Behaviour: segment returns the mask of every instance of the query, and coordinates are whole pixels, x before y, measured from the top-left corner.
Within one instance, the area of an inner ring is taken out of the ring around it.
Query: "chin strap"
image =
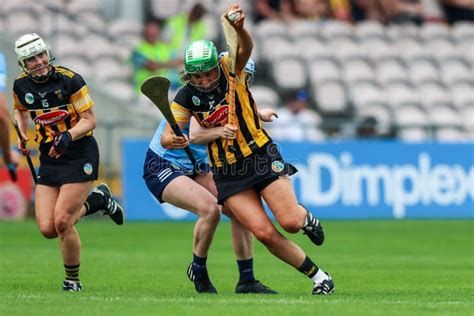
[[[32,80],[36,82],[41,83],[47,80],[51,75],[53,71],[53,67],[52,64],[55,59],[56,58],[51,58],[48,63],[47,66],[51,67],[50,68],[47,74],[39,76],[34,76],[30,73],[41,67],[31,70],[28,70],[24,69],[25,71]]]

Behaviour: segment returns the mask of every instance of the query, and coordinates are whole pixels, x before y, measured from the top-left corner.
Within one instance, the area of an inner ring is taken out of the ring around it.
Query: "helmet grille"
[[[203,51],[203,57],[205,58],[209,58],[210,54],[210,49],[207,47],[205,47]]]

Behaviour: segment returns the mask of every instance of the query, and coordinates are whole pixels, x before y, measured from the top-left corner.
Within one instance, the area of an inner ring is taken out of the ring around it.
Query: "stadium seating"
[[[355,26],[354,32],[354,36],[361,42],[370,39],[388,40],[387,39],[386,31],[382,24],[376,21],[368,20],[367,21],[363,21],[359,23]]]
[[[461,82],[450,86],[450,91],[453,104],[457,109],[461,110],[466,107],[470,106],[474,106],[474,85],[466,82],[464,83]]]
[[[267,86],[260,85],[256,85],[251,88],[253,97],[255,101],[258,105],[260,107],[277,109],[278,107],[282,106],[282,102],[277,92],[273,89]]]
[[[328,115],[332,115],[336,114],[343,115],[348,114],[348,97],[343,83],[338,81],[326,81],[324,82],[316,82],[312,87],[311,93],[315,96],[317,108],[321,113]]]
[[[322,21],[298,20],[288,24],[267,19],[256,25],[249,18],[246,22],[254,37],[255,47],[252,57],[257,63],[256,85],[253,89],[258,104],[279,107],[284,96],[296,89],[309,89],[312,104],[322,117],[335,116],[359,118],[371,114],[385,127],[398,124],[401,139],[418,140],[434,137],[441,140],[474,139],[474,125],[467,115],[472,115],[474,106],[474,23],[459,22],[451,26],[439,23],[426,23],[421,26],[410,24],[385,26],[375,21],[363,21],[354,25],[332,20]],[[58,63],[78,71],[89,81],[96,82],[116,91],[116,98],[130,103],[139,102],[132,92],[132,74],[128,60],[131,51],[141,39],[142,23],[121,17],[104,18],[100,1],[90,0],[75,0],[60,2],[54,0],[34,1],[3,0],[0,9],[0,31],[13,39],[27,32],[36,32],[48,38]],[[215,40],[222,51],[223,35],[218,24],[219,15],[233,0],[204,0],[200,2],[210,11],[206,21],[212,25],[209,37]],[[164,18],[189,9],[195,0],[149,0],[152,15]],[[251,10],[253,1],[240,1],[245,10]],[[322,135],[319,129],[314,134],[315,139]],[[136,108],[148,108],[141,105]]]

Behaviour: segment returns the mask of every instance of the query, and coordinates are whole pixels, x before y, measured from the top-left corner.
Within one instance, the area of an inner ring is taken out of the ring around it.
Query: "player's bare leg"
[[[208,252],[216,229],[220,219],[221,210],[217,203],[216,198],[206,189],[188,177],[181,176],[172,180],[165,188],[162,195],[163,200],[178,207],[189,210],[199,216],[194,228],[193,239],[193,262],[190,268],[193,272],[196,290],[200,293],[217,293],[209,278],[206,265]]]
[[[319,246],[324,242],[324,232],[322,226],[317,218],[302,206],[298,204],[290,178],[280,178],[267,186],[261,193],[262,196],[268,205],[278,222],[284,230],[290,233],[295,233],[301,230],[309,237],[312,242]]]
[[[257,239],[265,245],[270,252],[283,261],[291,265],[304,274],[313,280],[314,284],[313,294],[328,294],[333,290],[334,286],[330,277],[315,265],[313,261],[309,258],[299,246],[284,237],[275,227],[266,214],[259,196],[255,191],[248,189],[226,199],[226,206],[230,207],[236,217],[248,230],[252,232]]]
[[[56,231],[54,223],[54,210],[59,193],[59,187],[51,187],[43,185],[37,185],[35,192],[35,212],[36,222],[40,231],[44,237],[50,239],[58,237],[57,231]]]
[[[266,286],[259,281],[255,279],[253,268],[253,238],[252,233],[239,222],[233,215],[231,210],[224,206],[221,211],[231,219],[231,224],[232,242],[236,257],[237,263],[239,270],[239,281],[237,284],[235,292],[241,294],[251,293],[262,294],[276,294],[277,292]],[[199,183],[215,196],[217,197],[217,189],[211,175],[207,175],[199,176],[194,180]]]
[[[79,280],[79,271],[81,243],[79,235],[75,227],[76,218],[86,199],[92,186],[93,181],[85,182],[65,184],[60,187],[58,198],[54,210],[54,224],[60,240],[60,247],[66,272],[66,279],[62,289],[69,291],[78,291],[82,290],[82,285]]]

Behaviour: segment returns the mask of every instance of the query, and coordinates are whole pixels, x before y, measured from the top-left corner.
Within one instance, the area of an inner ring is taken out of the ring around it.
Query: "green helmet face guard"
[[[219,61],[217,50],[213,42],[208,40],[200,40],[202,41],[197,41],[190,44],[186,47],[185,52],[184,60],[185,71],[189,74],[205,72],[210,70],[218,66],[218,59]]]

